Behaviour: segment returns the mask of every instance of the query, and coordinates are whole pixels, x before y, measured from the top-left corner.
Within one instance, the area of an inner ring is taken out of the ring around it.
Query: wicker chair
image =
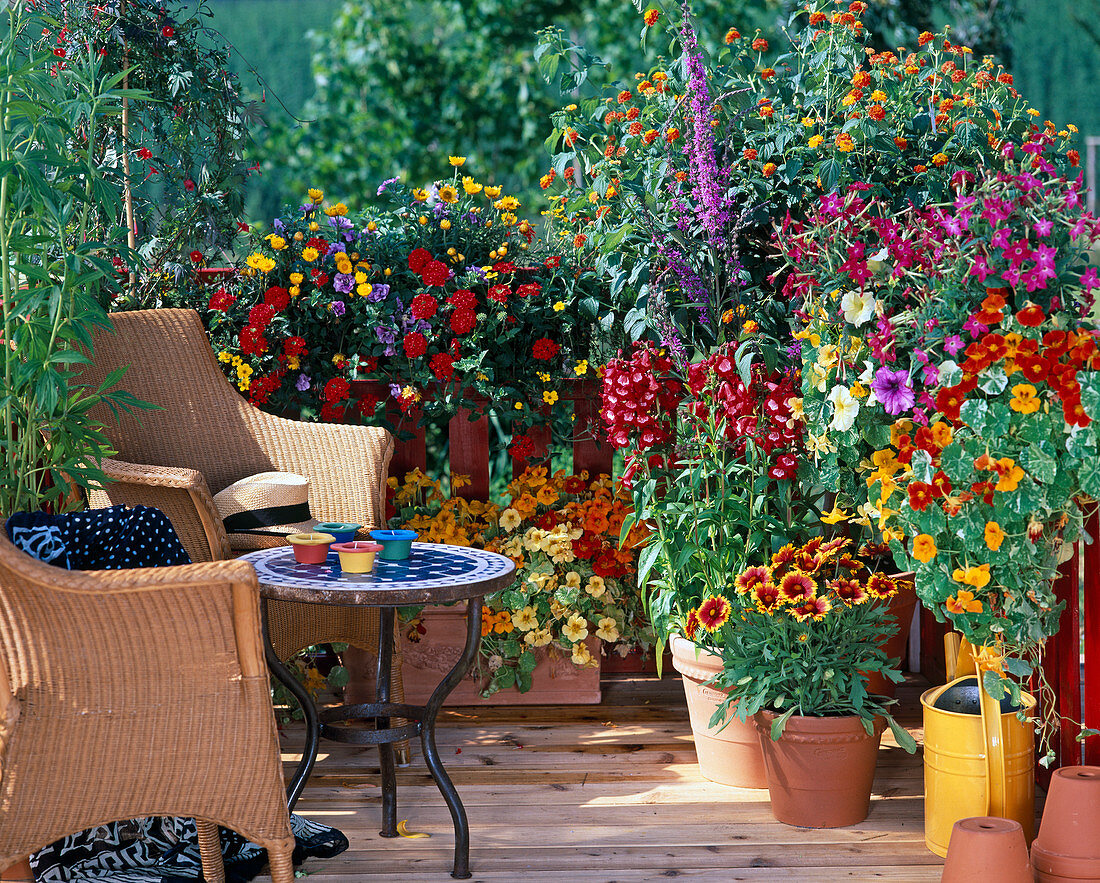
[[[225,881],[217,825],[231,828],[267,849],[274,883],[293,883],[293,842],[285,798],[278,742],[261,639],[257,582],[253,569],[241,561],[119,571],[72,572],[45,565],[17,550],[0,530],[0,869],[9,867],[60,838],[107,822],[150,816],[182,816],[196,818],[205,879]]]
[[[211,496],[241,478],[269,470],[294,472],[309,477],[311,514],[322,520],[359,522],[369,529],[384,522],[384,491],[394,440],[383,428],[307,423],[278,418],[253,407],[238,394],[220,370],[198,316],[194,310],[165,309],[111,314],[115,332],[101,332],[94,337],[93,364],[85,369],[84,381],[99,386],[111,371],[129,365],[121,385],[140,399],[162,408],[115,416],[104,407],[92,414],[105,424],[105,433],[120,458],[103,460],[104,472],[115,481],[89,494],[89,506],[98,507],[121,504],[156,506],[168,515],[193,561],[223,560],[235,553],[284,543],[282,539],[245,534],[227,535]],[[283,662],[311,644],[346,643],[375,655],[378,642],[378,612],[369,609],[272,601],[268,605],[269,632],[275,652]],[[400,656],[395,649],[391,686],[392,701],[403,702]],[[408,745],[399,745],[399,755],[407,760]]]

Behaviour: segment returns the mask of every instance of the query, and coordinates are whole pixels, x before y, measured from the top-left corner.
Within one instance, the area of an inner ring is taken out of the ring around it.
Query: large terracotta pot
[[[1100,881],[1100,766],[1074,766],[1056,770],[1052,775],[1039,832],[1032,849],[1032,861],[1038,883],[1068,883],[1072,881]]]
[[[1033,883],[1033,875],[1023,830],[1018,822],[997,817],[972,817],[955,822],[940,883],[976,883],[989,880],[999,883]]]
[[[745,788],[766,788],[767,784],[759,741],[752,721],[742,722],[732,712],[725,726],[712,728],[709,721],[728,693],[705,684],[722,670],[722,661],[719,656],[697,648],[695,644],[679,636],[673,636],[670,643],[673,665],[682,676],[700,770],[705,778],[722,784]]]
[[[903,665],[911,625],[917,602],[913,572],[891,575],[897,584],[898,592],[889,602],[889,612],[897,623],[897,630],[880,643],[888,659],[899,659]],[[894,698],[897,685],[877,672],[865,674],[868,693]]]
[[[813,717],[793,716],[789,718],[783,736],[773,741],[770,735],[771,723],[778,716],[769,710],[756,714],[755,723],[762,749],[773,815],[781,822],[798,827],[829,828],[849,826],[863,821],[868,815],[878,749],[885,722],[877,718],[871,735],[867,733],[860,718],[854,716],[832,717]]]

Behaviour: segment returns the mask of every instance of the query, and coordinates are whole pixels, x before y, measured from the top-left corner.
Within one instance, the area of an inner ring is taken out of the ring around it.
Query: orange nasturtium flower
[[[1006,535],[998,523],[994,521],[991,521],[986,524],[984,532],[984,538],[987,545],[992,551],[997,551],[1005,539]]]
[[[988,563],[977,566],[968,566],[962,569],[956,568],[953,572],[952,577],[955,581],[970,585],[976,588],[984,588],[990,581],[990,565]]]
[[[1011,409],[1022,414],[1030,414],[1039,410],[1041,404],[1036,387],[1030,384],[1018,384],[1012,387],[1013,397],[1009,403]]]
[[[1008,492],[1016,490],[1020,481],[1025,475],[1024,471],[1012,458],[1004,457],[996,461],[996,468],[999,478],[995,487],[995,491]]]
[[[938,551],[937,546],[933,537],[927,534],[922,533],[915,537],[913,545],[913,557],[923,563],[927,563],[935,557]]]
[[[972,612],[980,613],[983,609],[983,605],[981,601],[976,599],[972,592],[965,590],[959,590],[955,597],[950,597],[946,600],[945,605],[948,611],[952,613],[957,614]]]

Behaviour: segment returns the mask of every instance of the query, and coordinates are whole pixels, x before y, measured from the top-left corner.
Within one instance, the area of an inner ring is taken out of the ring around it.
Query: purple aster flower
[[[897,415],[911,408],[915,402],[914,392],[909,383],[908,372],[903,369],[893,370],[883,365],[877,371],[871,385],[876,397],[883,405],[887,413],[891,415]]]
[[[350,274],[336,274],[334,279],[333,286],[336,291],[343,294],[348,294],[354,289],[355,283],[354,276]],[[338,315],[343,315],[342,309]]]
[[[392,177],[382,182],[377,188],[376,195],[382,195],[391,184],[397,183],[399,179],[396,177]]]
[[[944,339],[944,350],[952,356],[956,355],[963,348],[965,344],[962,338],[958,334],[953,334]]]
[[[344,302],[338,300],[331,303],[330,308],[334,315],[341,317],[345,315],[346,309]]]
[[[275,232],[280,233],[285,229],[285,225],[283,221],[279,218],[275,218],[272,225]]]
[[[304,392],[310,389],[311,383],[310,379],[305,373],[300,373],[295,385],[297,390],[300,392]]]
[[[367,302],[376,303],[386,299],[390,292],[390,285],[382,283],[371,284],[371,291],[367,296]]]

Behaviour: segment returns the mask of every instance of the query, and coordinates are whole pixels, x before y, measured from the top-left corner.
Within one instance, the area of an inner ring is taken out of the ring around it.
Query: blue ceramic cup
[[[375,542],[382,545],[382,551],[378,553],[379,558],[392,561],[405,560],[410,556],[412,542],[417,539],[418,535],[415,531],[407,530],[371,530],[370,535]]]
[[[321,523],[314,526],[313,531],[331,534],[334,538],[334,543],[343,543],[355,541],[356,532],[363,526],[360,524],[331,522],[333,523]]]

